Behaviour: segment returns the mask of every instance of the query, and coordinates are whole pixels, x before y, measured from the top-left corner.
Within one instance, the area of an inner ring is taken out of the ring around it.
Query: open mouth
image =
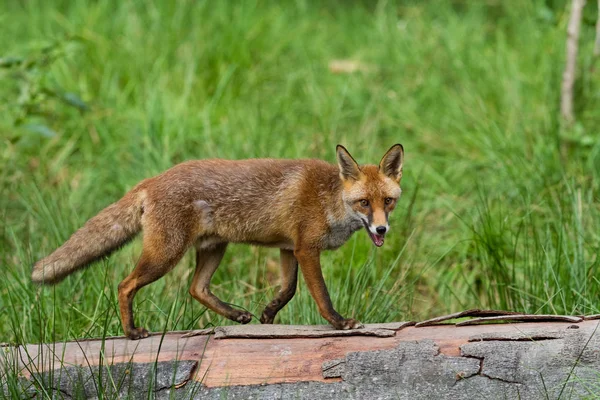
[[[373,234],[370,230],[366,222],[364,220],[362,221],[369,236],[373,242],[377,247],[381,247],[384,243],[384,236],[386,235]]]

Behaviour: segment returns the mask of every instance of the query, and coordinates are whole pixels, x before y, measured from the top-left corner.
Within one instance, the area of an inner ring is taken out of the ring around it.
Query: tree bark
[[[573,91],[576,74],[576,67],[578,48],[578,42],[583,8],[587,0],[572,0],[572,5],[570,17],[567,29],[566,61],[561,90],[561,115],[563,120],[567,125],[571,125],[574,121],[573,102]]]
[[[598,0],[598,14],[596,26],[596,34],[595,38],[594,55],[595,59],[597,59],[600,55],[600,0]]]

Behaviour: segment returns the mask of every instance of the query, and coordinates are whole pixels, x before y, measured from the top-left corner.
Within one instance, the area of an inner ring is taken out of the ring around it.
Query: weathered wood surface
[[[342,334],[327,327],[256,325],[218,328],[187,336],[182,332],[173,332],[137,341],[120,338],[2,348],[5,368],[17,368],[24,379],[46,385],[65,394],[71,393],[72,376],[86,380],[81,388],[86,397],[94,396],[95,385],[89,383],[100,368],[111,368],[112,381],[123,382],[113,376],[121,374],[132,377],[127,390],[136,392],[153,367],[158,395],[174,394],[198,382],[194,398],[248,398],[367,398],[438,398],[472,398],[476,395],[540,398],[545,389],[553,399],[566,385],[575,396],[586,391],[585,377],[600,377],[600,336],[596,335],[599,321],[587,320],[576,323],[553,322],[490,324],[473,326],[437,325],[418,328],[405,323],[367,326],[365,331],[379,332],[380,336],[359,336],[352,330]],[[126,390],[113,384],[115,392]],[[62,367],[62,374],[49,373]],[[56,376],[63,376],[63,381],[57,382]],[[216,338],[220,328],[222,337]]]

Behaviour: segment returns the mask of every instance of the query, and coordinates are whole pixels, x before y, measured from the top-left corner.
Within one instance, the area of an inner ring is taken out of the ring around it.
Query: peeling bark
[[[461,326],[474,325],[492,322],[515,322],[519,321],[523,322],[530,321],[530,322],[537,321],[543,322],[556,321],[572,322],[574,323],[583,321],[583,317],[578,317],[558,315],[536,315],[530,314],[516,315],[511,315],[491,316],[487,317],[475,318],[457,323],[456,326]]]
[[[281,338],[309,338],[332,337],[357,336],[364,336],[387,337],[395,336],[395,331],[414,324],[410,322],[369,324],[362,329],[354,330],[332,330],[331,326],[327,325],[304,326],[284,325],[238,325],[218,327],[214,329],[215,339],[236,338],[268,339]]]
[[[435,325],[439,323],[446,322],[450,320],[455,319],[466,317],[492,317],[514,315],[523,315],[523,313],[503,311],[504,310],[491,310],[473,309],[464,311],[450,314],[429,319],[415,324],[416,327],[422,327]]]

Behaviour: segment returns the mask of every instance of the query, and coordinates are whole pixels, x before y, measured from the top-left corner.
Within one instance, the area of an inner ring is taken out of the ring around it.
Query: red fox
[[[402,145],[396,144],[389,149],[378,165],[358,165],[344,146],[337,145],[337,166],[318,160],[251,159],[238,161],[213,159],[183,162],[155,177],[143,180],[120,200],[104,209],[73,234],[61,247],[35,264],[32,273],[33,282],[51,284],[57,283],[68,275],[111,253],[129,241],[140,231],[144,230],[142,254],[135,268],[118,286],[118,298],[124,334],[131,339],[146,338],[149,334],[145,328],[135,326],[132,308],[133,299],[138,290],[162,277],[176,265],[189,247],[194,246],[196,251],[196,267],[189,293],[203,305],[217,313],[243,324],[250,322],[253,314],[233,308],[215,296],[209,288],[210,282],[223,257],[228,243],[242,243],[280,248],[281,287],[277,295],[266,307],[260,318],[261,323],[273,323],[276,314],[292,299],[296,290],[299,264],[308,288],[318,307],[320,313],[335,329],[354,329],[363,327],[359,321],[342,317],[333,307],[321,272],[320,253],[325,250],[336,249],[346,242],[354,232],[364,227],[373,243],[380,248],[389,229],[388,215],[395,207],[400,194],[404,152]]]

